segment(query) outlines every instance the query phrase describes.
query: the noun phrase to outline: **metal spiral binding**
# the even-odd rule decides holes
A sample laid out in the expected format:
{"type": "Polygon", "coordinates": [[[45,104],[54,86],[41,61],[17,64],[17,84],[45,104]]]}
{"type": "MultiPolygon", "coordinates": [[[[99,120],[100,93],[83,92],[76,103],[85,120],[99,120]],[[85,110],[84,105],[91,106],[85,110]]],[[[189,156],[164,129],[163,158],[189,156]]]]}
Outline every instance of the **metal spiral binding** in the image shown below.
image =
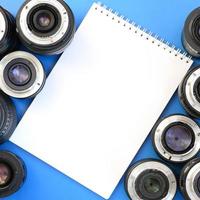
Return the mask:
{"type": "MultiPolygon", "coordinates": [[[[172,53],[177,57],[178,57],[182,60],[186,60],[187,64],[188,63],[192,60],[192,56],[190,56],[185,52],[178,48],[177,48],[173,45],[167,41],[166,41],[162,38],[161,38],[156,34],[155,34],[149,30],[139,25],[133,21],[127,18],[105,5],[100,2],[97,2],[97,3],[100,7],[104,9],[115,16],[111,16],[113,20],[117,18],[118,23],[119,23],[123,22],[124,26],[128,25],[129,26],[129,30],[133,30],[136,33],[140,33],[138,34],[142,37],[145,36],[146,38],[146,40],[150,40],[152,43],[156,43],[158,47],[163,47],[164,50],[169,52],[171,55],[172,53]]],[[[101,8],[101,13],[105,13],[104,12],[101,8]]],[[[108,12],[107,15],[108,16],[109,16],[108,12]]],[[[98,9],[97,7],[96,9],[98,9]]]]}

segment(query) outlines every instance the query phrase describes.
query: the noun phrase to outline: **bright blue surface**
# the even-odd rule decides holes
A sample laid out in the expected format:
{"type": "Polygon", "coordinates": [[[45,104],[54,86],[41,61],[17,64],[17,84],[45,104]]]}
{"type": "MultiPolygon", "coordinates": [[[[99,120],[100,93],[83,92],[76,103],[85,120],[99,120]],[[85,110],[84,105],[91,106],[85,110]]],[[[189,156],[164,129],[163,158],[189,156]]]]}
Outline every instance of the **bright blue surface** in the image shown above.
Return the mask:
{"type": "MultiPolygon", "coordinates": [[[[7,198],[3,198],[6,200],[102,200],[102,198],[82,186],[36,158],[10,142],[8,142],[0,146],[0,149],[6,149],[11,151],[22,157],[26,164],[27,168],[27,177],[24,185],[17,193],[7,198]]],[[[189,0],[150,0],[152,1],[144,0],[125,0],[121,1],[111,0],[102,0],[103,3],[141,25],[149,29],[175,45],[179,48],[182,48],[181,41],[181,34],[184,21],[189,12],[193,9],[199,6],[200,0],[193,1],[189,0]]],[[[78,27],[94,0],[68,0],[67,2],[72,9],[75,15],[77,27],[78,27]]],[[[152,147],[150,139],[148,138],[137,155],[134,161],[146,158],[157,158],[157,157],[152,147]]],[[[174,113],[185,113],[178,100],[177,94],[175,94],[162,115],[165,116],[174,113]]],[[[15,15],[19,7],[25,1],[21,0],[1,0],[0,4],[6,8],[15,15]]],[[[126,200],[128,199],[125,193],[123,185],[123,177],[109,200],[126,200]]],[[[48,74],[56,62],[58,58],[57,56],[46,57],[38,56],[44,65],[48,74]]],[[[27,100],[14,100],[17,107],[19,118],[20,119],[30,102],[27,100]]],[[[181,166],[172,166],[178,176],[181,166]]],[[[178,192],[175,200],[179,200],[183,199],[179,192],[178,192]]],[[[41,133],[38,132],[34,135],[39,138],[41,133]]],[[[55,142],[59,142],[59,138],[55,138],[55,142]]],[[[197,60],[194,65],[197,65],[197,60]]],[[[44,145],[44,152],[45,150],[45,143],[44,145]]]]}

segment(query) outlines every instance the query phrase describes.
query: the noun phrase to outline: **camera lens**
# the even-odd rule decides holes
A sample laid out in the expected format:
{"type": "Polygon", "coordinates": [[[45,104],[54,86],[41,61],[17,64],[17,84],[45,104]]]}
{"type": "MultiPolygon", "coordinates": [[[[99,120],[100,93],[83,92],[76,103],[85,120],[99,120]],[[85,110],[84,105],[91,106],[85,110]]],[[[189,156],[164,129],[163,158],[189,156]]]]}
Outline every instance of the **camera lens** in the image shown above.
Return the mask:
{"type": "Polygon", "coordinates": [[[189,200],[196,200],[200,199],[200,158],[195,158],[186,164],[183,168],[181,172],[180,178],[180,182],[179,182],[182,193],[183,193],[184,199],[189,200]]]}
{"type": "Polygon", "coordinates": [[[135,164],[129,169],[127,174],[125,178],[125,185],[126,191],[131,200],[141,200],[143,199],[148,200],[164,200],[169,199],[171,200],[175,196],[177,184],[176,179],[172,171],[164,164],[157,160],[146,159],[139,162],[135,164]]]}
{"type": "Polygon", "coordinates": [[[4,93],[0,92],[0,143],[2,143],[9,139],[12,134],[14,131],[16,127],[17,123],[17,117],[16,110],[14,105],[8,96],[7,97],[4,93]]]}
{"type": "Polygon", "coordinates": [[[191,12],[187,18],[185,23],[183,32],[182,37],[182,41],[185,48],[192,56],[196,57],[200,57],[200,8],[197,8],[191,12]]]}
{"type": "Polygon", "coordinates": [[[13,97],[20,98],[32,97],[39,93],[43,87],[45,82],[45,75],[44,70],[42,65],[36,57],[29,53],[21,51],[17,51],[12,53],[11,53],[4,57],[0,62],[0,86],[3,91],[7,94],[13,97]]]}
{"type": "Polygon", "coordinates": [[[0,31],[0,56],[2,56],[6,54],[7,52],[11,52],[16,46],[18,41],[16,33],[16,29],[15,20],[13,16],[6,10],[4,8],[0,7],[0,25],[1,23],[0,31]]]}
{"type": "Polygon", "coordinates": [[[174,162],[184,162],[192,158],[199,152],[200,146],[200,129],[198,125],[191,119],[190,118],[183,115],[171,115],[157,122],[152,131],[152,133],[153,145],[157,153],[163,158],[169,161],[174,162]]]}
{"type": "Polygon", "coordinates": [[[25,175],[25,167],[23,162],[19,157],[12,153],[7,151],[0,151],[0,198],[2,198],[10,195],[14,193],[19,190],[24,181],[25,175]]]}
{"type": "Polygon", "coordinates": [[[34,52],[49,55],[62,53],[66,47],[70,42],[74,36],[75,28],[75,23],[73,14],[71,10],[67,4],[62,0],[40,0],[38,3],[38,0],[27,0],[22,6],[17,15],[16,21],[17,25],[17,29],[20,38],[23,44],[29,49],[34,52]]]}
{"type": "Polygon", "coordinates": [[[200,117],[200,66],[199,66],[192,69],[188,72],[179,86],[178,92],[180,101],[185,109],[188,113],[189,114],[194,117],[200,117]]]}

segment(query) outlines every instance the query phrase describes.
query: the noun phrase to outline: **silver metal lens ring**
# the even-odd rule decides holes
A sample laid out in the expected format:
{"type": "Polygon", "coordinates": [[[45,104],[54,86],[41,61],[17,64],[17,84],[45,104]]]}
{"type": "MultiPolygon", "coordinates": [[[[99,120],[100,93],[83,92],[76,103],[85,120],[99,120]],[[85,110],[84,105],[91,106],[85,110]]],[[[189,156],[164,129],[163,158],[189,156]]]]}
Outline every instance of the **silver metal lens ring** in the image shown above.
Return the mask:
{"type": "Polygon", "coordinates": [[[50,55],[51,54],[57,54],[62,52],[70,42],[73,37],[75,30],[75,26],[74,17],[72,12],[68,5],[62,0],[27,0],[22,6],[17,15],[16,21],[17,25],[17,29],[20,38],[23,44],[28,48],[33,51],[37,53],[46,54],[50,55]]]}
{"type": "Polygon", "coordinates": [[[191,116],[196,117],[200,117],[200,66],[198,66],[189,71],[186,75],[179,87],[179,97],[182,104],[186,110],[191,116]]]}
{"type": "Polygon", "coordinates": [[[177,114],[179,115],[172,115],[165,118],[157,122],[152,131],[152,136],[153,144],[154,148],[159,155],[167,161],[176,162],[178,163],[187,161],[194,157],[199,151],[200,147],[200,128],[195,121],[186,116],[177,114]]]}
{"type": "Polygon", "coordinates": [[[145,160],[143,160],[137,163],[131,167],[128,171],[125,181],[125,185],[126,191],[131,200],[142,200],[144,199],[149,200],[159,199],[162,200],[172,200],[174,197],[176,193],[177,185],[176,179],[171,169],[161,162],[157,160],[149,159],[145,160]]]}
{"type": "Polygon", "coordinates": [[[22,51],[16,51],[9,54],[3,58],[0,62],[0,86],[2,91],[8,95],[17,98],[23,98],[35,96],[37,94],[38,94],[43,87],[45,82],[45,75],[43,67],[39,60],[36,57],[29,53],[22,51]]]}
{"type": "Polygon", "coordinates": [[[180,177],[180,182],[179,182],[181,190],[185,199],[188,200],[200,200],[200,158],[196,158],[187,163],[182,170],[180,177]]]}

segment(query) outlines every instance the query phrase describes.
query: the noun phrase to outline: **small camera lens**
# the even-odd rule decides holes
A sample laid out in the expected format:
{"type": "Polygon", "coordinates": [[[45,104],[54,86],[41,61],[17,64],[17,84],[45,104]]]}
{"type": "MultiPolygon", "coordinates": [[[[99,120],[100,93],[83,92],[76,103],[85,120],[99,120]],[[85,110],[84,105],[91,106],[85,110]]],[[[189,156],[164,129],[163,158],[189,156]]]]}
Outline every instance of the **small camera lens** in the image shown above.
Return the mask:
{"type": "Polygon", "coordinates": [[[18,98],[23,98],[30,97],[34,96],[40,92],[44,85],[45,81],[45,75],[43,67],[39,60],[36,57],[29,53],[21,51],[17,51],[12,53],[11,53],[4,57],[0,62],[0,67],[1,65],[0,72],[0,86],[3,91],[10,96],[18,98]]]}
{"type": "Polygon", "coordinates": [[[5,55],[8,52],[10,52],[14,50],[18,42],[17,36],[16,33],[16,29],[15,20],[13,16],[8,11],[1,7],[0,8],[0,25],[1,23],[0,32],[0,55],[1,57],[5,55]]]}
{"type": "Polygon", "coordinates": [[[0,198],[2,198],[10,195],[14,193],[19,190],[24,181],[26,170],[23,162],[19,157],[12,153],[7,151],[0,151],[0,198]]]}
{"type": "Polygon", "coordinates": [[[174,162],[184,162],[192,158],[199,152],[200,146],[200,135],[199,137],[200,130],[199,126],[191,119],[190,118],[183,115],[171,115],[157,122],[152,131],[152,135],[153,145],[157,153],[163,158],[169,161],[174,162]]]}
{"type": "Polygon", "coordinates": [[[20,38],[23,44],[29,49],[34,52],[49,55],[62,53],[66,47],[72,39],[74,35],[75,30],[75,26],[74,17],[72,12],[68,5],[62,0],[41,0],[39,3],[38,0],[27,0],[22,6],[17,15],[16,21],[17,25],[17,29],[20,38]]]}
{"type": "Polygon", "coordinates": [[[14,131],[16,127],[17,123],[17,116],[15,107],[13,103],[10,98],[6,95],[4,93],[0,92],[0,143],[2,143],[9,139],[12,134],[14,131]]]}
{"type": "Polygon", "coordinates": [[[192,56],[196,57],[200,57],[200,8],[197,8],[191,12],[187,18],[185,23],[183,32],[182,37],[182,41],[185,48],[192,56]]]}
{"type": "Polygon", "coordinates": [[[133,200],[143,200],[141,199],[150,200],[156,200],[173,199],[174,196],[176,192],[176,189],[177,185],[175,177],[173,173],[166,165],[161,162],[157,160],[153,160],[147,159],[148,160],[143,160],[135,164],[129,169],[127,174],[125,178],[125,186],[128,196],[133,200]]]}
{"type": "Polygon", "coordinates": [[[181,172],[180,178],[180,182],[179,182],[181,190],[185,199],[188,200],[195,200],[200,199],[200,158],[195,158],[186,164],[183,168],[181,172]]]}
{"type": "Polygon", "coordinates": [[[200,117],[200,66],[199,66],[192,69],[188,72],[179,86],[178,92],[180,101],[185,109],[188,113],[189,114],[194,117],[200,117]]]}

